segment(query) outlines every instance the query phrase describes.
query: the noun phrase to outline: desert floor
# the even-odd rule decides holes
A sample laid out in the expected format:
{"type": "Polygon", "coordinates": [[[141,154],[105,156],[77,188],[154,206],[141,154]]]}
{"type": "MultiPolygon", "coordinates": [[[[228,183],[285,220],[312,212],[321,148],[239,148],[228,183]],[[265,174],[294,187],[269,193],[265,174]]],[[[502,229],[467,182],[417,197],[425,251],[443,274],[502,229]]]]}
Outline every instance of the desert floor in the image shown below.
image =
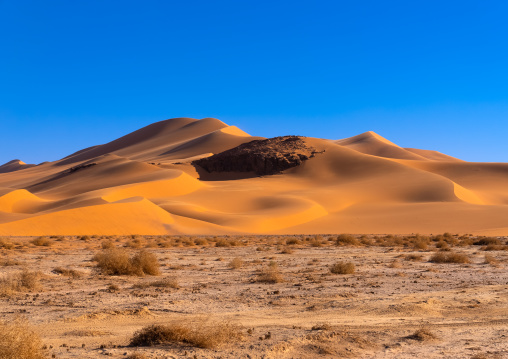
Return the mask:
{"type": "Polygon", "coordinates": [[[4,243],[13,243],[0,248],[0,277],[14,275],[23,270],[40,271],[40,288],[3,294],[0,298],[0,320],[7,322],[18,316],[26,317],[47,348],[48,357],[65,358],[126,358],[138,352],[138,358],[322,358],[508,358],[508,250],[502,245],[485,252],[485,247],[470,244],[473,239],[453,237],[443,240],[430,240],[427,249],[417,249],[410,239],[365,237],[356,245],[336,245],[336,235],[319,236],[193,237],[115,237],[108,240],[132,253],[145,249],[156,254],[163,273],[159,276],[112,276],[98,273],[92,257],[101,250],[105,238],[56,237],[32,245],[33,237],[4,238],[4,243]],[[217,348],[205,349],[182,343],[171,343],[147,347],[129,347],[129,342],[135,332],[148,325],[180,322],[199,329],[224,320],[239,325],[243,338],[232,340],[217,348]],[[438,250],[451,246],[449,253],[466,254],[471,263],[434,263],[429,260],[438,250]],[[356,270],[353,274],[332,274],[329,267],[340,261],[354,263],[356,270]],[[273,282],[263,282],[260,276],[263,272],[272,276],[273,282]]]}

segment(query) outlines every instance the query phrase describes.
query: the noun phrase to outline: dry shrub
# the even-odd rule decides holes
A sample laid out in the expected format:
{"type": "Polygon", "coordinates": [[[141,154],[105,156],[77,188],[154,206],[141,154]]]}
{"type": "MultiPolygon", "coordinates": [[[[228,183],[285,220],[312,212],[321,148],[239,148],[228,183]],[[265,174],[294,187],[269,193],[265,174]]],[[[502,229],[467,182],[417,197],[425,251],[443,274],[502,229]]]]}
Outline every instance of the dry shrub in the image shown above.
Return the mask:
{"type": "Polygon", "coordinates": [[[485,254],[484,259],[484,264],[489,264],[494,265],[498,264],[498,260],[493,256],[489,254],[485,254]]]}
{"type": "Polygon", "coordinates": [[[482,245],[486,246],[491,245],[501,245],[501,241],[497,238],[493,237],[484,237],[472,243],[475,245],[482,245]]]}
{"type": "Polygon", "coordinates": [[[322,247],[323,245],[322,240],[314,239],[310,241],[311,248],[312,247],[322,247]]]}
{"type": "Polygon", "coordinates": [[[59,274],[77,279],[78,278],[82,277],[83,273],[79,271],[72,269],[65,268],[61,267],[58,267],[53,269],[53,272],[59,274]]]}
{"type": "Polygon", "coordinates": [[[34,291],[39,290],[41,286],[40,281],[41,273],[34,271],[28,271],[26,269],[19,273],[7,275],[0,279],[0,296],[8,296],[21,291],[34,291]]]}
{"type": "Polygon", "coordinates": [[[400,261],[396,259],[395,260],[387,266],[390,268],[402,268],[402,265],[400,261]]]}
{"type": "Polygon", "coordinates": [[[0,359],[44,359],[46,357],[42,349],[42,343],[40,338],[30,327],[27,321],[20,318],[18,318],[8,323],[0,322],[0,359]]]}
{"type": "Polygon", "coordinates": [[[45,246],[47,247],[52,245],[52,241],[49,238],[45,237],[39,237],[34,239],[30,242],[36,246],[45,246]]]}
{"type": "Polygon", "coordinates": [[[145,245],[145,241],[140,238],[136,238],[129,241],[124,245],[129,248],[133,248],[137,249],[141,248],[145,245]]]}
{"type": "Polygon", "coordinates": [[[420,261],[424,258],[423,257],[422,255],[410,254],[404,257],[405,260],[410,261],[420,261]]]}
{"type": "Polygon", "coordinates": [[[430,329],[426,327],[422,327],[414,332],[414,333],[406,337],[407,339],[411,339],[419,341],[427,341],[435,339],[437,339],[436,335],[430,331],[430,329]]]}
{"type": "Polygon", "coordinates": [[[180,286],[176,277],[172,276],[163,279],[146,283],[142,283],[136,284],[132,287],[134,288],[138,288],[142,289],[150,287],[165,288],[171,288],[176,289],[180,288],[180,286]]]}
{"type": "Polygon", "coordinates": [[[491,244],[486,245],[488,246],[482,247],[483,252],[484,251],[493,251],[508,250],[508,246],[506,245],[501,245],[491,244]]]}
{"type": "Polygon", "coordinates": [[[431,262],[436,263],[460,263],[458,264],[470,263],[470,262],[469,258],[465,255],[460,253],[450,252],[438,252],[433,255],[430,259],[431,262]]]}
{"type": "Polygon", "coordinates": [[[244,264],[244,262],[241,258],[237,257],[235,257],[229,262],[228,267],[232,269],[237,269],[241,268],[244,264]]]}
{"type": "Polygon", "coordinates": [[[215,244],[216,247],[230,247],[231,245],[231,243],[225,239],[224,238],[220,238],[222,239],[217,240],[215,244]]]}
{"type": "Polygon", "coordinates": [[[360,243],[357,238],[350,234],[341,234],[337,236],[336,240],[336,244],[339,245],[359,245],[360,243]]]}
{"type": "Polygon", "coordinates": [[[13,266],[22,264],[20,262],[15,260],[11,258],[1,258],[0,261],[0,266],[13,266]]]}
{"type": "Polygon", "coordinates": [[[205,238],[198,238],[194,239],[195,246],[196,245],[204,245],[202,246],[208,245],[208,240],[205,238]]]}
{"type": "Polygon", "coordinates": [[[0,248],[9,249],[13,249],[15,246],[10,240],[2,237],[0,237],[0,248]]]}
{"type": "Polygon", "coordinates": [[[337,262],[330,267],[330,272],[334,274],[351,274],[355,273],[355,266],[353,263],[349,262],[337,262]]]}
{"type": "Polygon", "coordinates": [[[160,275],[159,263],[155,255],[152,253],[145,250],[142,250],[130,257],[125,249],[119,248],[105,249],[97,254],[91,259],[97,262],[97,269],[102,273],[108,275],[134,275],[143,276],[144,274],[155,275],[160,275]]]}
{"type": "Polygon", "coordinates": [[[140,275],[146,274],[151,275],[160,275],[160,266],[156,256],[153,253],[143,250],[140,251],[131,258],[131,263],[134,270],[135,274],[140,275]]]}
{"type": "Polygon", "coordinates": [[[258,282],[267,283],[280,283],[284,281],[282,274],[281,274],[277,263],[275,262],[271,262],[268,266],[260,270],[257,277],[256,281],[258,282]]]}
{"type": "Polygon", "coordinates": [[[286,241],[286,245],[297,245],[301,244],[301,241],[296,238],[291,238],[287,240],[286,241]]]}
{"type": "Polygon", "coordinates": [[[332,326],[328,323],[324,322],[326,323],[320,323],[313,326],[312,326],[311,330],[316,331],[316,330],[323,331],[328,331],[332,329],[332,326]]]}
{"type": "Polygon", "coordinates": [[[293,254],[294,252],[294,251],[291,247],[287,246],[282,249],[281,254],[293,254]]]}
{"type": "Polygon", "coordinates": [[[115,244],[110,240],[106,240],[101,243],[101,248],[104,249],[110,249],[115,248],[115,244]]]}
{"type": "Polygon", "coordinates": [[[146,327],[135,333],[130,342],[130,346],[151,346],[159,344],[184,343],[203,348],[217,348],[229,343],[241,340],[243,338],[242,329],[240,326],[227,321],[216,322],[210,321],[206,321],[198,323],[187,323],[177,322],[166,325],[153,325],[146,327]]]}
{"type": "Polygon", "coordinates": [[[421,250],[427,250],[428,248],[428,241],[423,239],[418,239],[413,243],[413,247],[416,249],[421,250]]]}

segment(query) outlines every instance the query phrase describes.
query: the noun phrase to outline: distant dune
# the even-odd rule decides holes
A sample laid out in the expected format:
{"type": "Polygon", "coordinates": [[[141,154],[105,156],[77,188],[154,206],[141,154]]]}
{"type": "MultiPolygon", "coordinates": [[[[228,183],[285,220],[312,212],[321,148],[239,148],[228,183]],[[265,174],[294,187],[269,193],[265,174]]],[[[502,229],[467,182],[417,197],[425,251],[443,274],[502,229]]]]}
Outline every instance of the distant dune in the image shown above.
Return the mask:
{"type": "Polygon", "coordinates": [[[508,163],[470,163],[435,151],[400,147],[372,131],[341,140],[288,137],[266,141],[248,142],[265,139],[251,136],[240,129],[213,118],[198,119],[176,118],[155,123],[108,143],[84,149],[55,162],[46,162],[36,166],[14,160],[0,166],[0,235],[67,235],[160,234],[295,233],[439,233],[443,232],[508,235],[508,163]],[[288,138],[293,138],[291,146],[283,143],[288,138]]]}

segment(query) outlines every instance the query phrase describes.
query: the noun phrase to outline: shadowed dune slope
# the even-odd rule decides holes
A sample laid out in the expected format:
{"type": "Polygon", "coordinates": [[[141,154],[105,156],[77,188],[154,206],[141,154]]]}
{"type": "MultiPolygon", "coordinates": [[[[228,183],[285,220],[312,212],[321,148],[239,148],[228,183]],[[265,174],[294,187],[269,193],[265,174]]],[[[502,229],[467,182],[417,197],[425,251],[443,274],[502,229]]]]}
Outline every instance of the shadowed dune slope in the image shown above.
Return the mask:
{"type": "MultiPolygon", "coordinates": [[[[435,151],[403,148],[372,132],[337,141],[302,137],[298,139],[315,152],[315,156],[303,156],[292,148],[278,148],[277,141],[257,141],[262,147],[265,142],[274,147],[258,153],[271,153],[270,165],[279,160],[298,159],[294,167],[281,166],[269,175],[257,176],[256,171],[267,164],[268,159],[258,156],[248,167],[236,166],[236,172],[228,172],[234,167],[219,163],[208,170],[193,165],[193,161],[232,149],[262,137],[253,137],[239,129],[212,118],[201,119],[177,118],[152,124],[104,145],[93,146],[56,161],[33,166],[13,161],[0,167],[0,235],[75,235],[154,234],[289,233],[435,233],[444,231],[494,234],[508,234],[508,163],[469,163],[435,151]]],[[[214,156],[220,160],[228,156],[214,156]]]]}

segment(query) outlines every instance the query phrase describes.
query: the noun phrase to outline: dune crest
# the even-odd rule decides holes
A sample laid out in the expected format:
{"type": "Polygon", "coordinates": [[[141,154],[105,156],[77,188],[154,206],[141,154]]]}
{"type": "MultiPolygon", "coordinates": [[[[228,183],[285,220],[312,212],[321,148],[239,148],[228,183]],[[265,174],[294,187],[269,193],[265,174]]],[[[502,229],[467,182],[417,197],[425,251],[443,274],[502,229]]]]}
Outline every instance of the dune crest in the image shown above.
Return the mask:
{"type": "Polygon", "coordinates": [[[436,151],[408,148],[403,148],[372,131],[336,141],[313,138],[290,136],[268,139],[252,136],[238,128],[213,118],[175,118],[154,123],[105,144],[88,147],[54,162],[46,162],[37,166],[14,160],[0,166],[0,235],[40,235],[191,234],[266,233],[437,233],[441,231],[498,234],[508,234],[506,219],[508,215],[508,163],[469,163],[436,151]]]}

